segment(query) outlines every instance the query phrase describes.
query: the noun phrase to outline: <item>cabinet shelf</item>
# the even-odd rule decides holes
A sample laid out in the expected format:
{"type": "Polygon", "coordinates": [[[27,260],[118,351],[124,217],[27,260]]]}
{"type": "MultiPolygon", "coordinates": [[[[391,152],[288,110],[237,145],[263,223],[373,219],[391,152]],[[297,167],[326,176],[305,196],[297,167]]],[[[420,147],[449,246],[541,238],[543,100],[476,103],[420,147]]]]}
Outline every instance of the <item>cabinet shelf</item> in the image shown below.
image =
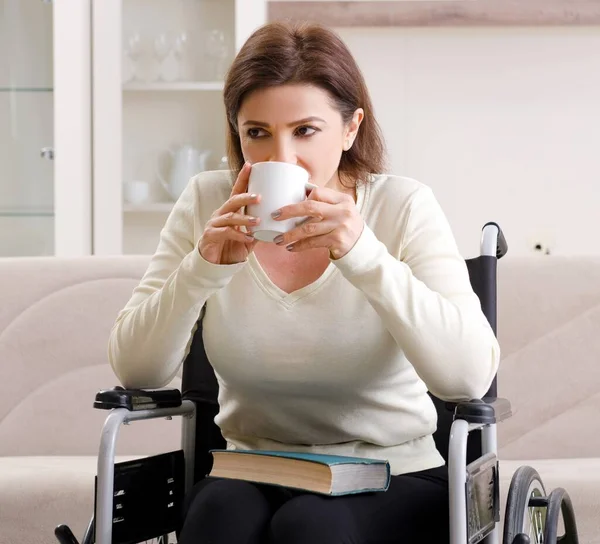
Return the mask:
{"type": "Polygon", "coordinates": [[[0,87],[0,93],[17,93],[21,92],[26,93],[52,93],[54,88],[46,87],[0,87]]]}
{"type": "Polygon", "coordinates": [[[127,213],[163,213],[168,214],[172,209],[174,205],[174,202],[155,202],[137,205],[126,203],[123,206],[123,211],[127,213]]]}
{"type": "Polygon", "coordinates": [[[4,209],[0,208],[0,218],[25,218],[32,217],[30,218],[45,217],[54,217],[54,211],[50,209],[36,209],[34,208],[30,209],[24,208],[4,209]]]}
{"type": "Polygon", "coordinates": [[[224,82],[219,81],[196,82],[192,81],[188,82],[184,81],[178,82],[157,82],[147,83],[141,82],[127,83],[123,85],[123,90],[126,91],[222,91],[224,87],[224,82]]]}

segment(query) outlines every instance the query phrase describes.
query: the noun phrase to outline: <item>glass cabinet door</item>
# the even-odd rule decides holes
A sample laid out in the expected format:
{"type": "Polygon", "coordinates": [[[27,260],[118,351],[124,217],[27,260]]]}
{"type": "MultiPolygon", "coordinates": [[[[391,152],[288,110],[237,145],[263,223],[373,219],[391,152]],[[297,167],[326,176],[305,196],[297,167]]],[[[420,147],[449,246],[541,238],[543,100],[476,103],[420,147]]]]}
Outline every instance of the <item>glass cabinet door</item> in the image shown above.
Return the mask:
{"type": "Polygon", "coordinates": [[[225,115],[222,93],[225,74],[236,53],[252,31],[266,21],[266,0],[93,0],[93,150],[94,254],[150,254],[155,251],[161,229],[176,200],[191,177],[204,170],[225,169],[225,115]]]}
{"type": "Polygon", "coordinates": [[[53,116],[53,8],[51,3],[40,0],[0,0],[0,257],[11,256],[47,255],[54,254],[53,116]]]}
{"type": "Polygon", "coordinates": [[[90,0],[0,0],[0,257],[59,255],[63,257],[92,254],[91,213],[91,45],[90,0]]]}

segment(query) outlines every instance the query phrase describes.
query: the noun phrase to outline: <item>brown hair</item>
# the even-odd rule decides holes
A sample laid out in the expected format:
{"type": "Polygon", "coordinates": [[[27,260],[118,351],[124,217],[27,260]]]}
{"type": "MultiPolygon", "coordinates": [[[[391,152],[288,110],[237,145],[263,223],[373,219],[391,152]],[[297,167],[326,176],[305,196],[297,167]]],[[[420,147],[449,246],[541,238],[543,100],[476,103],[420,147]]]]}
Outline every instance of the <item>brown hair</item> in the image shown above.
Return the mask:
{"type": "Polygon", "coordinates": [[[358,180],[367,181],[369,173],[378,174],[383,172],[385,165],[385,147],[380,128],[374,116],[372,103],[362,74],[349,50],[337,34],[318,24],[304,23],[272,22],[265,25],[254,32],[239,51],[227,75],[224,90],[224,100],[228,124],[227,153],[231,169],[237,175],[244,163],[237,125],[237,115],[244,99],[248,94],[258,89],[287,84],[306,84],[313,85],[328,91],[344,122],[348,124],[357,108],[364,109],[364,117],[357,136],[350,150],[343,152],[338,170],[341,181],[348,180],[352,187],[358,180]]]}

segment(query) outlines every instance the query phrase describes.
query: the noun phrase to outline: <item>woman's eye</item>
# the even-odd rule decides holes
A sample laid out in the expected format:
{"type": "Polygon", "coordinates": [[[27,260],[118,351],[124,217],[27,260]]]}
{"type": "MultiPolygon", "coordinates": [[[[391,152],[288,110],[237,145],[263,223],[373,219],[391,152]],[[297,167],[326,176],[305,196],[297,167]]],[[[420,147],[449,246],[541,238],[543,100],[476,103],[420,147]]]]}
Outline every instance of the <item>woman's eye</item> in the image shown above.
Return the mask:
{"type": "Polygon", "coordinates": [[[252,139],[260,137],[262,135],[261,132],[263,132],[263,129],[257,128],[250,128],[249,130],[248,128],[247,135],[252,139]]]}
{"type": "MultiPolygon", "coordinates": [[[[318,130],[317,128],[309,126],[299,126],[295,132],[296,136],[303,137],[309,137],[315,134],[318,130]]],[[[268,135],[264,129],[254,127],[256,128],[249,128],[247,131],[247,136],[251,139],[263,138],[268,135]]]]}
{"type": "Polygon", "coordinates": [[[311,136],[317,132],[317,129],[313,127],[307,126],[300,126],[302,127],[298,127],[297,132],[299,136],[303,137],[307,137],[311,136]]]}

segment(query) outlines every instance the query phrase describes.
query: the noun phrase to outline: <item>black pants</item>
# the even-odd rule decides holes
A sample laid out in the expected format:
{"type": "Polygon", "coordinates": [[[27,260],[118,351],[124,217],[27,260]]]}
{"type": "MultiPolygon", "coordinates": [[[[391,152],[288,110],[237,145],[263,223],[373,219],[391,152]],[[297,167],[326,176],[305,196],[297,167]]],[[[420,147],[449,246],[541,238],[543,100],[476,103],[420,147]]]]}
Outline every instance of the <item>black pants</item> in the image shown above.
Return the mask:
{"type": "Polygon", "coordinates": [[[384,492],[334,497],[324,496],[271,486],[248,483],[243,481],[208,478],[196,484],[186,501],[183,526],[178,539],[179,544],[403,544],[423,543],[442,544],[449,541],[447,466],[393,477],[388,491],[384,492]]]}

